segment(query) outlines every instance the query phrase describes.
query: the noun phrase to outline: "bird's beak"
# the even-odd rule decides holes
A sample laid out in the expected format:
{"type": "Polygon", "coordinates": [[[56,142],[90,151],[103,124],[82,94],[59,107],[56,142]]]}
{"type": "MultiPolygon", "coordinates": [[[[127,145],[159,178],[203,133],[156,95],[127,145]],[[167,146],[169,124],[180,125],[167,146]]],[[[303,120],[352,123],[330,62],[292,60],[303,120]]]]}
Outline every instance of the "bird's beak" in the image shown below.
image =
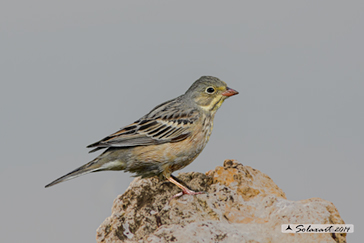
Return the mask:
{"type": "Polygon", "coordinates": [[[235,95],[239,94],[239,92],[235,90],[228,87],[227,88],[223,93],[222,91],[221,95],[229,97],[235,95]]]}

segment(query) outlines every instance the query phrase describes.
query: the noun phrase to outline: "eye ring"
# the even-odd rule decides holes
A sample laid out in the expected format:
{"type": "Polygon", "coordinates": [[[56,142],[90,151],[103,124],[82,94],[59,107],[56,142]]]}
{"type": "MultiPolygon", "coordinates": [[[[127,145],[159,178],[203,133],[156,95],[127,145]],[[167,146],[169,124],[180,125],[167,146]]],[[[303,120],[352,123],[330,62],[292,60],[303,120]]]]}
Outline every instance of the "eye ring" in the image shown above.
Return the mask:
{"type": "Polygon", "coordinates": [[[216,91],[215,90],[213,87],[210,87],[206,88],[205,92],[208,94],[212,94],[216,91]]]}

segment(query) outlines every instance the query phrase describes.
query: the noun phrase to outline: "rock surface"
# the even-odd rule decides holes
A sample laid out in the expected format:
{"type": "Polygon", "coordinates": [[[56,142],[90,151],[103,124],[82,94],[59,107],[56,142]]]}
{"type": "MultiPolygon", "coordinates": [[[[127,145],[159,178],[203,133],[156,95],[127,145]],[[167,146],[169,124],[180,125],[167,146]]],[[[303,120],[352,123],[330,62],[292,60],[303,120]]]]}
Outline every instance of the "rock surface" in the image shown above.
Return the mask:
{"type": "Polygon", "coordinates": [[[331,202],[318,198],[296,201],[287,200],[283,191],[265,174],[248,166],[244,166],[233,160],[225,160],[223,167],[219,166],[214,170],[210,171],[205,174],[192,172],[179,174],[178,178],[185,182],[190,188],[196,191],[204,191],[208,193],[192,196],[186,195],[169,201],[171,197],[180,191],[177,187],[169,183],[162,183],[156,178],[143,179],[137,178],[132,182],[126,192],[115,199],[112,209],[112,215],[105,220],[97,230],[97,242],[103,243],[116,242],[147,242],[151,243],[164,242],[225,242],[254,243],[269,242],[273,243],[290,242],[303,242],[338,243],[346,242],[346,234],[332,234],[328,233],[306,234],[281,233],[281,224],[344,224],[336,208],[331,202]]]}

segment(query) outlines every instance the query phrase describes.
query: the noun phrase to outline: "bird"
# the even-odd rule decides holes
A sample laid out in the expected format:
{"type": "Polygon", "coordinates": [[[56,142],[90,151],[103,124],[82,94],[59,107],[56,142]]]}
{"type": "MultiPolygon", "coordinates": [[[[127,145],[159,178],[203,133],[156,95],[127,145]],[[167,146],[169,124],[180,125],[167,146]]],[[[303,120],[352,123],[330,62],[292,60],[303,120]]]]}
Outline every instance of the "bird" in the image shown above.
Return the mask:
{"type": "Polygon", "coordinates": [[[133,173],[135,177],[140,176],[144,178],[157,177],[161,180],[166,180],[174,184],[183,191],[173,197],[178,197],[185,194],[190,195],[201,194],[184,186],[180,180],[173,176],[172,172],[182,169],[195,160],[205,147],[210,137],[213,127],[213,123],[216,112],[227,98],[239,94],[236,90],[229,88],[225,82],[213,76],[203,76],[195,81],[185,93],[175,98],[158,105],[148,113],[136,121],[99,141],[88,145],[87,148],[93,148],[89,153],[105,149],[101,154],[91,161],[46,185],[47,188],[57,184],[89,173],[103,171],[116,171],[120,170],[133,173]]]}

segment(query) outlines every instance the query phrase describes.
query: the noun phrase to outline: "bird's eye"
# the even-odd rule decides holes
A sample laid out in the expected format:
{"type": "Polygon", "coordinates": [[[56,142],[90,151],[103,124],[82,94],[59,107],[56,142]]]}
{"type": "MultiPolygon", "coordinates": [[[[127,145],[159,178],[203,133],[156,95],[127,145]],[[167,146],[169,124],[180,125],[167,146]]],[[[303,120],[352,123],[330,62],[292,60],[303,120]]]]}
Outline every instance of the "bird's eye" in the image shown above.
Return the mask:
{"type": "Polygon", "coordinates": [[[206,93],[211,94],[215,92],[215,89],[213,87],[209,87],[206,89],[206,93]]]}

